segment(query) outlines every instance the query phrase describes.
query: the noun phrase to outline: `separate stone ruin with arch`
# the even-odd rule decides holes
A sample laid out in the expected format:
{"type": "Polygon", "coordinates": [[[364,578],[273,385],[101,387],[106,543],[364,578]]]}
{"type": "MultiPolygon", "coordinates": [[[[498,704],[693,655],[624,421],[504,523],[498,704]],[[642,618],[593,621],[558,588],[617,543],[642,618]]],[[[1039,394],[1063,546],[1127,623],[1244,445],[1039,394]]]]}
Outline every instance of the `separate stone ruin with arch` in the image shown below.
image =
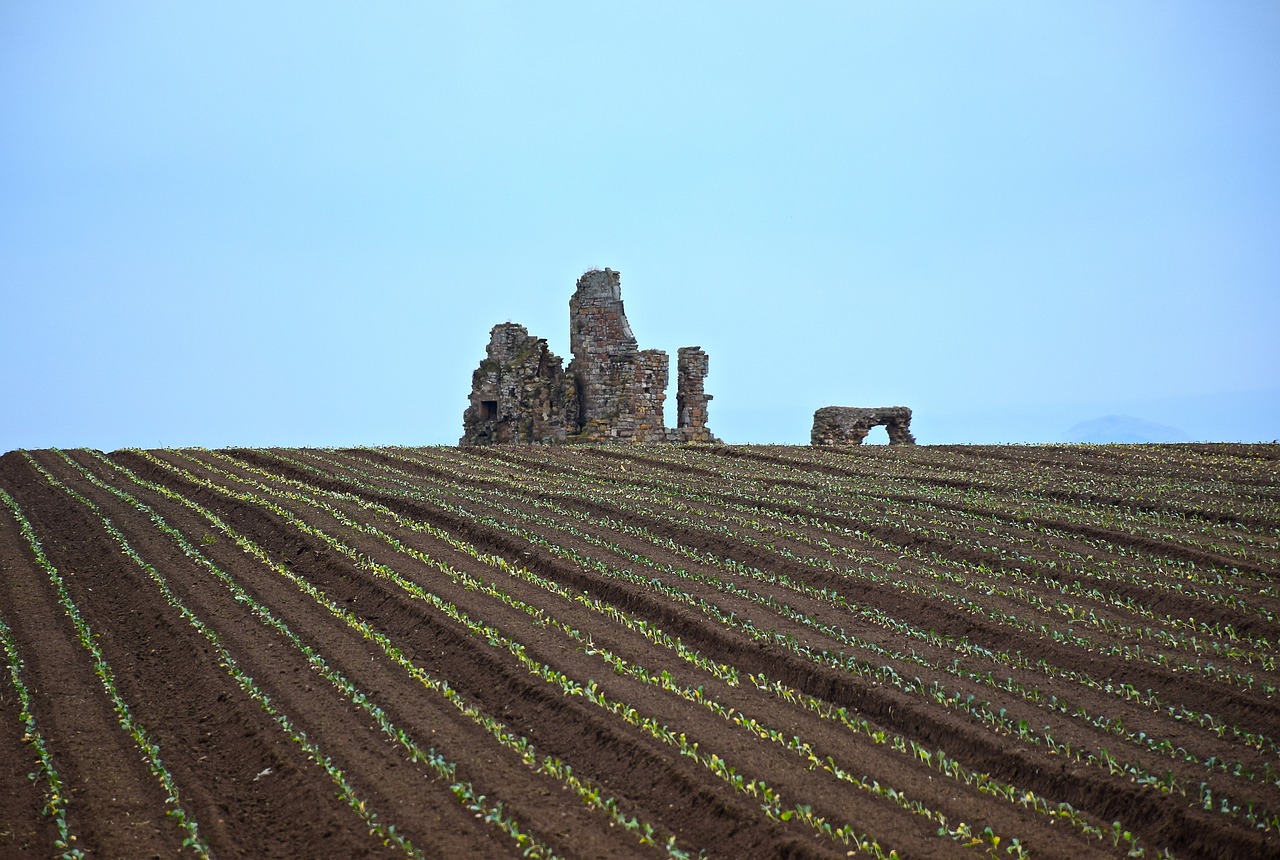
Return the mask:
{"type": "Polygon", "coordinates": [[[811,441],[812,446],[837,445],[860,445],[873,427],[886,426],[890,445],[915,445],[915,440],[910,430],[911,410],[903,406],[866,408],[828,406],[818,409],[814,414],[811,441]]]}
{"type": "Polygon", "coordinates": [[[697,346],[679,348],[677,366],[677,427],[665,427],[664,410],[669,373],[669,354],[660,350],[640,350],[627,320],[620,294],[620,273],[607,269],[587,271],[578,281],[569,303],[572,360],[566,369],[561,358],[549,351],[546,340],[530,335],[525,327],[509,321],[492,327],[486,357],[473,374],[469,406],[464,412],[461,445],[526,444],[554,444],[570,442],[719,442],[707,427],[709,395],[703,389],[709,363],[708,354],[697,346]]]}

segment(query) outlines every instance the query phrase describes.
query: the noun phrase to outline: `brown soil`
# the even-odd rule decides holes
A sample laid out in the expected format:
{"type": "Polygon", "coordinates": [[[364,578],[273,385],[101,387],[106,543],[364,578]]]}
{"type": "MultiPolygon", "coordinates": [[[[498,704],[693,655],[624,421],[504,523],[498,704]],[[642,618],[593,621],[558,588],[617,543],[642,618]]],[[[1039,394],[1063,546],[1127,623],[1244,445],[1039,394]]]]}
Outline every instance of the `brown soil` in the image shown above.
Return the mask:
{"type": "MultiPolygon", "coordinates": [[[[1280,854],[1280,711],[1274,695],[1280,611],[1280,449],[1270,445],[855,449],[663,447],[114,452],[106,463],[91,451],[10,453],[0,458],[0,486],[14,498],[103,652],[121,696],[161,752],[185,810],[216,857],[395,857],[409,853],[369,829],[293,735],[304,734],[341,770],[354,795],[425,857],[522,857],[527,847],[456,796],[463,782],[558,857],[664,856],[667,839],[691,856],[837,858],[860,852],[803,821],[803,811],[868,836],[905,857],[984,856],[991,847],[936,831],[992,828],[1003,857],[1015,837],[1035,857],[1125,856],[1111,835],[1115,820],[1154,856],[1253,858],[1280,854]],[[239,600],[208,568],[222,570],[412,742],[454,764],[450,779],[410,754],[247,601],[239,600]],[[232,678],[217,651],[108,532],[106,518],[289,720],[288,732],[232,678]],[[322,603],[372,627],[418,668],[537,751],[524,759],[322,603]],[[536,768],[554,756],[636,823],[652,825],[656,846],[581,799],[565,781],[536,768]],[[746,680],[756,672],[870,723],[869,736],[746,680]],[[784,822],[704,764],[709,755],[781,796],[784,822]],[[684,659],[634,626],[645,623],[742,678],[736,685],[684,659]],[[1028,793],[1076,808],[1103,838],[1029,808],[1028,793]],[[530,672],[526,662],[596,688],[609,708],[530,672]],[[969,778],[955,778],[893,743],[944,751],[969,778]],[[930,697],[934,688],[1002,716],[1000,725],[930,697]],[[1010,731],[1021,722],[1076,752],[1070,756],[1010,731]],[[434,599],[497,631],[477,635],[430,601],[434,599]],[[1007,783],[1012,799],[978,787],[972,773],[1007,783]],[[602,601],[632,620],[631,628],[573,596],[602,601]],[[201,559],[156,525],[157,516],[187,539],[201,559]],[[682,735],[705,759],[699,762],[669,741],[682,735]],[[641,677],[664,675],[683,697],[641,677]],[[615,672],[602,651],[639,669],[615,672]],[[764,732],[743,728],[725,715],[752,718],[764,732]],[[1086,757],[1106,750],[1121,769],[1086,757]]],[[[14,631],[39,730],[68,789],[67,820],[81,850],[98,857],[194,856],[132,738],[123,730],[47,574],[7,506],[0,508],[0,616],[14,631]]],[[[57,854],[34,751],[22,738],[16,693],[4,665],[0,694],[0,857],[57,854]]]]}

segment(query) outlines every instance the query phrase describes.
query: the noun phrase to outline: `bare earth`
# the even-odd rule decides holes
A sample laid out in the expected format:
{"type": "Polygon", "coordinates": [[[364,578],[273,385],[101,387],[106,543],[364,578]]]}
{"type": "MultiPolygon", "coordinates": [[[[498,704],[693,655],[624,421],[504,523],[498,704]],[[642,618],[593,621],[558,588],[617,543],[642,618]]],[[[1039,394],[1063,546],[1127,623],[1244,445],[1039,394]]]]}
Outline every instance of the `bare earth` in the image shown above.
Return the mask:
{"type": "Polygon", "coordinates": [[[1280,445],[1017,447],[547,447],[9,452],[0,463],[0,857],[539,857],[1145,857],[1259,858],[1280,856],[1280,445]]]}

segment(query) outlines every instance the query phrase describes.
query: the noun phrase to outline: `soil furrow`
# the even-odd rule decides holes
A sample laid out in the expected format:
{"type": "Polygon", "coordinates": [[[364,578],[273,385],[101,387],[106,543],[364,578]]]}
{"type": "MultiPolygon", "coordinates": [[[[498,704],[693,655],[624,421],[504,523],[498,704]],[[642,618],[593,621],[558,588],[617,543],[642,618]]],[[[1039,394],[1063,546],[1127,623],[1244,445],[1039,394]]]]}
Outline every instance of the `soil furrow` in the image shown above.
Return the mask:
{"type": "MultiPolygon", "coordinates": [[[[1186,733],[1190,730],[1182,715],[1176,720],[1169,720],[1162,709],[1156,709],[1158,724],[1152,726],[1156,737],[1166,738],[1171,745],[1170,749],[1183,744],[1198,750],[1203,758],[1214,756],[1215,761],[1232,762],[1239,758],[1250,770],[1255,770],[1266,760],[1247,750],[1234,749],[1213,733],[1204,733],[1189,739],[1186,733]]],[[[1136,723],[1150,723],[1153,716],[1144,709],[1133,710],[1126,700],[1099,699],[1101,692],[1083,691],[1050,683],[1042,685],[1045,695],[1052,693],[1071,701],[1079,701],[1082,694],[1088,699],[1090,713],[1101,713],[1113,719],[1120,718],[1127,726],[1136,723]]],[[[1112,746],[1120,740],[1110,735],[1103,735],[1103,746],[1112,746]]],[[[1156,761],[1155,773],[1165,773],[1167,762],[1156,761]]],[[[903,649],[917,650],[917,645],[903,642],[903,649]]],[[[997,677],[1004,677],[1005,669],[1001,666],[996,666],[997,677]]],[[[598,520],[592,524],[601,529],[606,521],[598,520]]],[[[1038,670],[1032,673],[1033,685],[1040,674],[1038,670]]],[[[907,664],[907,674],[917,670],[907,664]]],[[[842,623],[837,615],[836,624],[842,623]]]]}
{"type": "MultiPolygon", "coordinates": [[[[165,794],[142,762],[142,754],[120,724],[65,611],[58,601],[47,573],[36,564],[8,509],[0,510],[0,552],[5,561],[0,598],[0,610],[12,630],[26,665],[26,678],[42,733],[57,757],[57,765],[68,796],[68,819],[82,849],[105,857],[175,857],[183,854],[181,832],[165,815],[165,794]]],[[[74,560],[69,564],[62,560],[73,553],[86,536],[64,524],[48,524],[38,517],[40,486],[33,484],[17,453],[0,457],[0,483],[15,497],[50,557],[65,579],[97,584],[97,570],[74,560]]],[[[112,640],[115,632],[109,628],[94,630],[112,640]]]]}
{"type": "MultiPolygon", "coordinates": [[[[291,548],[297,567],[337,602],[367,607],[363,612],[434,674],[444,678],[486,710],[501,717],[517,733],[527,735],[541,753],[560,757],[584,775],[599,774],[604,789],[634,792],[614,795],[634,814],[656,816],[678,836],[694,845],[722,845],[728,856],[771,856],[774,850],[791,844],[796,851],[808,841],[795,827],[782,827],[767,821],[753,821],[752,804],[724,790],[724,785],[671,757],[665,748],[630,727],[600,716],[598,710],[566,698],[535,679],[507,653],[477,646],[472,636],[424,610],[399,589],[359,570],[324,544],[254,506],[222,498],[222,512],[256,542],[291,548]],[[696,818],[681,810],[684,820],[671,820],[672,797],[698,797],[696,818]],[[625,786],[612,784],[619,772],[628,774],[625,786]]],[[[410,564],[405,569],[450,601],[466,606],[475,598],[464,589],[449,589],[435,572],[415,571],[410,564]]],[[[344,532],[341,537],[381,560],[391,554],[390,548],[344,532]]],[[[540,659],[551,656],[538,649],[546,634],[536,630],[528,641],[529,650],[540,659]]],[[[804,849],[804,856],[829,856],[832,850],[817,842],[804,849]]],[[[331,523],[316,523],[332,534],[341,530],[331,523]]],[[[181,481],[170,473],[172,484],[181,481]]],[[[308,521],[323,519],[310,514],[308,521]]]]}
{"type": "MultiPolygon", "coordinates": [[[[413,681],[377,648],[273,572],[243,563],[244,555],[223,535],[206,552],[220,567],[240,570],[243,586],[324,656],[329,667],[343,673],[424,749],[432,748],[458,763],[457,779],[471,781],[485,797],[504,801],[505,810],[526,829],[563,846],[563,837],[541,834],[527,823],[531,818],[556,820],[556,832],[574,832],[574,850],[565,856],[595,857],[632,856],[632,845],[609,833],[608,824],[589,814],[557,784],[532,772],[442,697],[413,681]]],[[[394,745],[371,724],[357,729],[342,725],[358,717],[342,715],[355,710],[351,703],[335,696],[329,684],[307,668],[305,659],[264,626],[255,623],[228,626],[228,639],[248,653],[271,653],[261,668],[264,686],[336,757],[346,761],[348,776],[397,823],[397,829],[433,857],[464,851],[469,856],[519,856],[521,849],[459,803],[435,773],[424,766],[406,763],[407,751],[394,745]]],[[[289,551],[290,543],[277,541],[287,565],[309,579],[318,568],[335,564],[329,552],[289,551]]],[[[350,592],[338,597],[369,620],[381,621],[384,610],[372,596],[360,601],[350,592]]],[[[189,530],[211,530],[208,523],[173,505],[165,513],[189,530]]],[[[222,511],[244,533],[264,537],[259,517],[237,517],[231,508],[222,511]]],[[[399,639],[408,654],[424,654],[421,643],[399,639]]],[[[225,600],[217,586],[207,585],[210,601],[225,600]]],[[[420,621],[410,617],[405,625],[412,630],[420,621]]]]}
{"type": "MultiPolygon", "coordinates": [[[[72,590],[85,616],[94,627],[113,631],[104,644],[116,670],[118,682],[134,704],[134,709],[164,750],[164,760],[183,790],[183,801],[217,854],[224,856],[293,857],[321,850],[361,857],[401,856],[351,826],[359,820],[334,799],[334,787],[313,779],[314,766],[261,707],[249,698],[222,666],[210,642],[189,625],[139,566],[126,556],[86,506],[53,487],[42,513],[87,538],[76,551],[77,565],[95,571],[96,587],[72,590]],[[299,822],[290,827],[264,826],[264,822],[299,822]]],[[[126,510],[82,482],[73,489],[104,507],[143,559],[168,573],[167,579],[186,574],[189,581],[198,577],[190,562],[126,510]]],[[[277,664],[281,656],[275,643],[261,643],[243,652],[239,661],[256,681],[266,663],[277,664]]],[[[194,606],[212,627],[247,627],[242,608],[232,605],[194,606]]],[[[64,481],[74,481],[74,475],[47,455],[43,464],[64,481]]]]}
{"type": "MultiPolygon", "coordinates": [[[[48,801],[48,782],[39,775],[40,760],[25,734],[22,705],[8,667],[4,649],[0,646],[0,856],[53,856],[57,832],[52,817],[44,810],[48,801]]],[[[35,581],[43,573],[24,561],[25,542],[9,510],[0,507],[0,620],[13,629],[19,616],[34,618],[24,610],[15,615],[11,607],[25,604],[12,598],[21,591],[20,581],[35,581]],[[18,565],[25,565],[29,570],[18,572],[18,565]]],[[[64,751],[62,737],[55,740],[45,737],[46,747],[55,757],[54,767],[62,771],[68,754],[64,751]]],[[[37,729],[43,736],[54,717],[33,702],[37,729]]],[[[37,681],[28,662],[21,670],[20,677],[29,694],[37,681]]],[[[25,662],[35,658],[26,646],[17,656],[25,662]]],[[[82,820],[76,815],[76,825],[82,820]]]]}
{"type": "MultiPolygon", "coordinates": [[[[1198,565],[1238,571],[1261,576],[1267,576],[1271,568],[1252,562],[1149,536],[1041,515],[1010,513],[995,508],[963,504],[936,498],[890,491],[876,491],[874,499],[886,504],[922,502],[958,515],[972,514],[999,519],[1001,532],[1006,538],[1024,529],[1023,520],[1032,526],[1058,530],[1086,539],[1106,542],[1121,548],[1160,553],[1172,560],[1193,562],[1198,565]]],[[[909,545],[924,543],[941,552],[957,550],[950,543],[890,528],[879,532],[875,536],[909,545]]],[[[811,491],[828,489],[819,483],[801,479],[771,479],[759,474],[757,480],[768,481],[771,485],[811,491]]],[[[683,468],[639,454],[610,453],[613,457],[652,466],[661,470],[683,472],[683,468]]],[[[964,492],[979,486],[988,491],[999,489],[952,480],[947,486],[964,492]]],[[[1135,509],[1133,501],[1116,497],[1105,503],[1120,510],[1135,509]]],[[[862,478],[861,474],[823,467],[819,472],[851,478],[862,478]]],[[[1175,508],[1135,508],[1146,513],[1185,513],[1175,508]]],[[[717,476],[706,486],[710,492],[720,492],[724,480],[717,476]]],[[[1010,501],[1016,511],[1025,509],[1025,498],[1021,494],[1010,501]]],[[[784,513],[797,513],[798,509],[785,509],[766,502],[763,508],[784,513]]],[[[856,489],[859,494],[869,493],[870,488],[861,483],[856,489]]],[[[866,527],[870,524],[855,516],[851,521],[866,527]]],[[[1070,499],[1075,505],[1090,500],[1070,499]]],[[[1266,527],[1266,520],[1252,525],[1266,527]]],[[[796,466],[793,460],[782,460],[789,465],[796,466]]],[[[1054,493],[1045,498],[1058,498],[1054,493]]]]}
{"type": "MultiPolygon", "coordinates": [[[[1266,528],[1273,524],[1273,520],[1215,508],[1178,505],[1166,503],[1154,504],[1118,494],[1053,489],[1043,486],[1033,489],[1039,495],[1069,504],[1097,504],[1132,508],[1149,513],[1169,512],[1209,521],[1253,528],[1266,528]]],[[[912,478],[923,483],[963,490],[976,487],[995,492],[1012,492],[1019,489],[1008,482],[1008,471],[993,471],[990,479],[980,482],[936,476],[917,475],[912,478]]],[[[713,449],[709,452],[724,456],[793,467],[801,465],[789,457],[727,448],[719,451],[713,449]]],[[[805,463],[804,468],[838,477],[862,477],[864,473],[859,470],[818,463],[805,463]]],[[[851,453],[845,456],[858,457],[875,457],[871,452],[851,453]]],[[[1000,456],[994,449],[983,449],[984,453],[1000,456]]],[[[1117,473],[1113,470],[1105,470],[1109,476],[1117,473]]],[[[947,450],[943,447],[931,450],[947,450]]]]}
{"type": "MultiPolygon", "coordinates": [[[[799,713],[774,699],[765,699],[753,688],[733,688],[701,672],[696,685],[716,688],[716,694],[726,705],[755,715],[772,717],[777,725],[788,726],[788,731],[817,742],[819,746],[844,755],[846,761],[856,761],[860,772],[903,791],[956,820],[975,821],[988,812],[983,806],[989,805],[961,783],[944,784],[927,771],[916,774],[909,760],[887,748],[864,744],[807,713],[799,713]]],[[[657,653],[644,637],[621,635],[615,627],[565,601],[548,602],[546,592],[513,578],[503,580],[509,593],[556,607],[555,617],[578,625],[597,647],[623,653],[640,662],[647,661],[678,676],[688,670],[665,653],[657,653]]],[[[731,749],[743,749],[743,758],[760,768],[769,751],[752,753],[751,745],[742,745],[739,732],[725,732],[715,720],[703,721],[698,737],[707,742],[714,736],[731,749]]],[[[1029,815],[1020,818],[1023,842],[1045,846],[1051,844],[1046,820],[1029,815]]],[[[654,712],[670,714],[664,717],[674,727],[679,714],[661,709],[670,706],[646,691],[633,687],[621,693],[629,702],[648,701],[654,712]]],[[[420,535],[400,535],[408,544],[421,546],[442,557],[449,557],[451,550],[420,535]]],[[[1091,847],[1079,843],[1069,850],[1063,847],[1064,856],[1079,856],[1091,847]]],[[[466,567],[467,559],[458,555],[456,564],[466,567]]],[[[582,670],[589,673],[594,669],[588,662],[582,670]]],[[[606,667],[597,665],[595,671],[606,671],[606,667]]],[[[497,619],[498,613],[491,609],[491,617],[497,619]]],[[[693,728],[679,727],[693,734],[693,728]]],[[[562,656],[561,668],[568,666],[562,656]]],[[[780,780],[769,776],[771,784],[780,780]]]]}
{"type": "MultiPolygon", "coordinates": [[[[925,716],[926,708],[918,701],[891,689],[861,687],[848,676],[805,663],[791,656],[744,646],[738,637],[709,629],[705,622],[682,609],[638,595],[623,586],[612,589],[581,573],[570,573],[562,563],[540,550],[531,553],[526,543],[417,502],[409,504],[384,496],[379,500],[401,512],[443,524],[483,546],[524,558],[530,567],[579,587],[591,587],[593,592],[647,616],[693,642],[708,656],[780,679],[814,695],[854,708],[870,717],[929,744],[935,744],[986,769],[1086,808],[1103,808],[1101,814],[1129,821],[1150,820],[1162,806],[1147,792],[1108,780],[1094,772],[1066,772],[1059,761],[1039,762],[1039,755],[1012,750],[992,737],[975,731],[964,721],[925,716]]],[[[1181,818],[1162,823],[1164,833],[1176,833],[1180,840],[1201,838],[1205,828],[1222,831],[1230,824],[1193,810],[1181,818]]],[[[1239,844],[1247,857],[1249,841],[1239,844]]]]}
{"type": "MultiPolygon", "coordinates": [[[[1045,659],[1063,668],[1134,684],[1137,688],[1176,691],[1176,699],[1191,707],[1210,711],[1234,722],[1242,722],[1270,735],[1280,731],[1280,718],[1266,702],[1234,690],[1224,690],[1220,684],[1172,673],[1155,666],[1090,654],[1078,654],[1032,635],[988,621],[960,609],[928,601],[889,585],[860,581],[852,582],[841,574],[805,566],[772,553],[723,536],[692,529],[667,520],[659,520],[598,501],[544,494],[545,499],[568,502],[576,510],[621,520],[628,525],[648,529],[659,536],[758,568],[786,574],[817,588],[833,588],[858,595],[859,602],[872,605],[900,618],[910,617],[920,627],[1004,649],[1019,650],[1030,659],[1045,659]]],[[[1006,603],[1003,608],[1023,618],[1037,616],[1021,604],[1006,603]]],[[[1001,606],[1000,598],[984,598],[987,606],[1001,606]]],[[[1049,626],[1062,626],[1059,619],[1044,617],[1049,626]]],[[[896,566],[897,558],[884,555],[883,563],[896,566]]],[[[685,559],[673,558],[672,563],[689,564],[685,559]]],[[[1211,613],[1202,613],[1199,617],[1216,620],[1211,613]]],[[[1056,593],[1045,590],[1045,595],[1055,599],[1056,593]]]]}
{"type": "MultiPolygon", "coordinates": [[[[37,470],[19,452],[0,457],[0,484],[17,497],[114,671],[115,684],[161,751],[185,809],[217,856],[404,856],[408,839],[428,857],[654,857],[670,856],[832,858],[898,850],[906,857],[966,857],[1024,849],[1041,858],[1120,857],[1136,844],[1149,856],[1250,858],[1280,854],[1280,713],[1274,704],[1280,608],[1280,445],[988,447],[607,446],[115,452],[36,452],[37,470]],[[829,834],[844,822],[880,841],[848,844],[829,834]],[[338,791],[377,814],[368,826],[338,791]]],[[[165,790],[119,722],[66,613],[7,509],[0,512],[0,614],[14,630],[41,729],[69,791],[65,821],[96,856],[182,856],[182,829],[166,818],[165,790]]],[[[48,853],[55,835],[30,744],[23,744],[12,683],[0,677],[0,848],[48,853]]]]}

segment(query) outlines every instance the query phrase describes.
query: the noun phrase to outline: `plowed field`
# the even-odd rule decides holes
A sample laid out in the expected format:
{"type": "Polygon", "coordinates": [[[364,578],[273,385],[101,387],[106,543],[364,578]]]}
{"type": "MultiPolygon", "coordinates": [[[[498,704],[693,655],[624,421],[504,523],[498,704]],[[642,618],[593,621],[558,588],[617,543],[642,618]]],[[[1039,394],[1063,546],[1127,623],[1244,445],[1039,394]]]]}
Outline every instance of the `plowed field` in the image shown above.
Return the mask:
{"type": "Polygon", "coordinates": [[[375,857],[754,858],[933,857],[1280,857],[1280,445],[807,448],[800,447],[440,448],[8,452],[0,466],[0,856],[343,858],[375,857]]]}

